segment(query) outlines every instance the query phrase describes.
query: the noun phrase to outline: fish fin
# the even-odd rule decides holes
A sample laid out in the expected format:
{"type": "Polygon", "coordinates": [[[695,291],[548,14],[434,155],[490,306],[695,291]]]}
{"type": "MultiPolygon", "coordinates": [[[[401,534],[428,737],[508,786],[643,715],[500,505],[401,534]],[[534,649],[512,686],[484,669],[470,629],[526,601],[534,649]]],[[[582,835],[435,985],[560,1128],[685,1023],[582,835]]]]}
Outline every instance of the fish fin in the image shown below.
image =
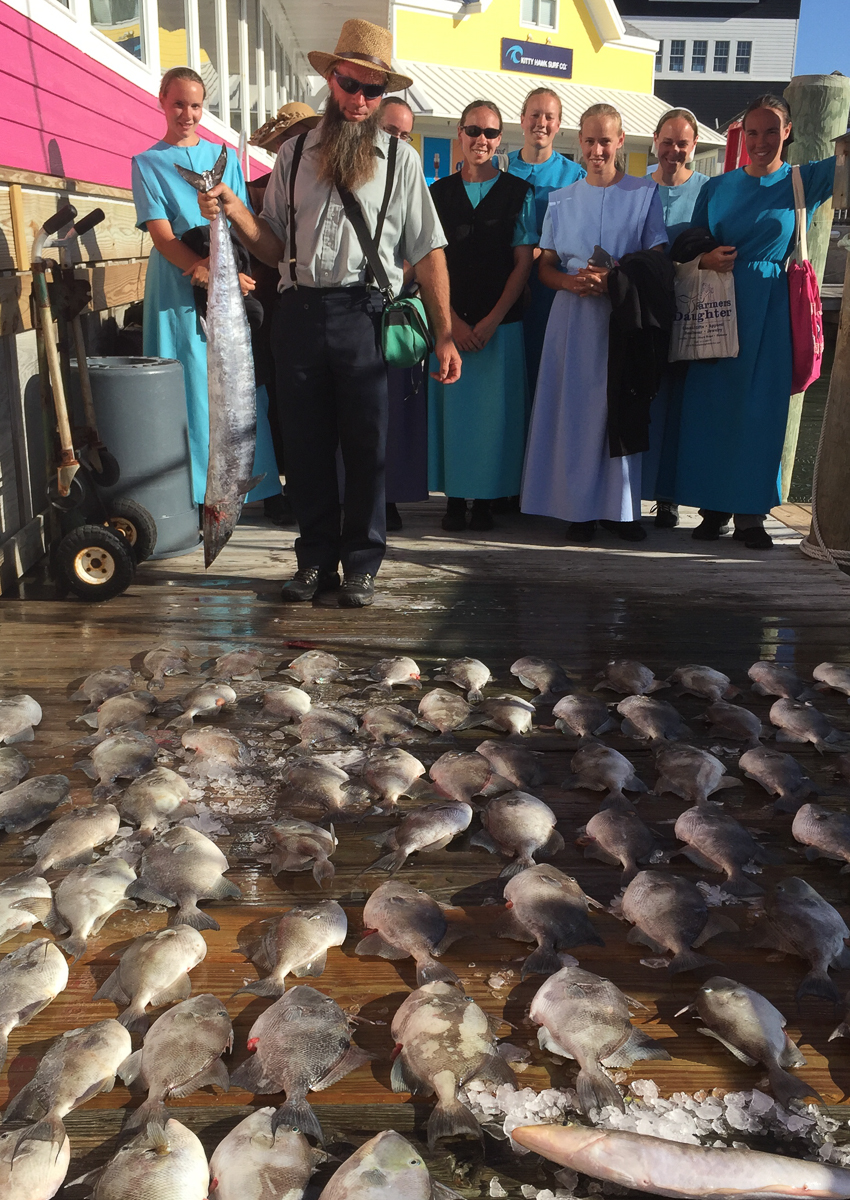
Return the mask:
{"type": "Polygon", "coordinates": [[[812,1087],[800,1078],[779,1067],[774,1066],[768,1068],[768,1078],[771,1089],[776,1100],[787,1109],[791,1099],[804,1099],[810,1096],[815,1097],[821,1104],[825,1103],[822,1096],[812,1087]]]}
{"type": "Polygon", "coordinates": [[[533,935],[520,921],[514,912],[506,909],[498,919],[495,928],[495,934],[498,938],[525,942],[529,943],[535,940],[533,935]]]}
{"type": "Polygon", "coordinates": [[[371,865],[367,870],[372,871],[380,870],[385,871],[392,875],[398,872],[404,865],[408,857],[407,851],[403,849],[398,849],[392,853],[384,856],[371,865]]]}
{"type": "Polygon", "coordinates": [[[10,745],[23,742],[29,742],[35,740],[34,727],[30,726],[12,736],[5,737],[5,744],[10,745]]]}
{"type": "Polygon", "coordinates": [[[726,879],[721,886],[724,890],[737,897],[752,897],[764,895],[764,889],[752,879],[745,874],[739,866],[726,879]]]}
{"type": "Polygon", "coordinates": [[[532,857],[521,855],[510,862],[499,872],[499,879],[511,879],[526,870],[537,865],[532,857]]]}
{"type": "Polygon", "coordinates": [[[373,932],[362,939],[355,948],[355,954],[362,956],[377,956],[392,961],[402,960],[410,957],[409,953],[391,945],[378,932],[373,932]]]}
{"type": "Polygon", "coordinates": [[[250,994],[258,996],[269,996],[280,997],[285,993],[285,980],[277,980],[271,975],[246,985],[234,992],[233,996],[244,994],[250,994]]]}
{"type": "Polygon", "coordinates": [[[713,790],[712,794],[720,790],[729,789],[740,788],[744,787],[744,781],[729,775],[724,775],[719,781],[713,790]]]}
{"type": "Polygon", "coordinates": [[[174,899],[167,897],[146,883],[144,879],[137,879],[127,887],[126,896],[149,903],[162,905],[168,907],[175,907],[174,899]]]}
{"type": "Polygon", "coordinates": [[[87,940],[80,935],[72,935],[61,942],[58,942],[59,947],[63,952],[69,956],[72,964],[76,963],[85,953],[87,946],[87,940]]]}
{"type": "Polygon", "coordinates": [[[579,1102],[585,1114],[589,1114],[592,1109],[612,1106],[624,1113],[625,1107],[623,1099],[615,1083],[605,1075],[596,1063],[580,1068],[577,1076],[576,1085],[579,1102]]]}
{"type": "Polygon", "coordinates": [[[236,1087],[257,1095],[274,1094],[281,1090],[280,1085],[264,1075],[261,1063],[256,1055],[251,1055],[232,1074],[230,1080],[231,1087],[236,1087]]]}
{"type": "Polygon", "coordinates": [[[806,994],[830,1000],[836,1005],[841,1003],[842,997],[834,983],[825,970],[812,969],[804,978],[797,989],[796,996],[798,1004],[806,994]]]}
{"type": "Polygon", "coordinates": [[[320,1144],[324,1146],[324,1134],[312,1108],[306,1100],[296,1101],[288,1101],[275,1112],[271,1125],[272,1137],[276,1134],[277,1129],[283,1127],[288,1128],[294,1131],[299,1131],[307,1137],[312,1138],[320,1144]]]}
{"type": "MultiPolygon", "coordinates": [[[[60,936],[69,932],[71,927],[68,924],[61,916],[56,908],[55,901],[51,905],[49,911],[42,920],[42,924],[53,933],[60,936]]],[[[27,906],[26,901],[23,905],[27,906]]]]}
{"type": "Polygon", "coordinates": [[[190,997],[192,989],[192,984],[188,974],[184,972],[178,979],[151,996],[150,1003],[151,1007],[159,1007],[169,1004],[184,1001],[190,997]]]}
{"type": "Polygon", "coordinates": [[[123,1132],[128,1133],[132,1131],[141,1130],[158,1126],[164,1129],[167,1118],[167,1109],[162,1099],[149,1097],[136,1109],[128,1112],[123,1127],[123,1132]]]}
{"type": "Polygon", "coordinates": [[[655,953],[662,953],[665,949],[663,945],[651,937],[651,936],[636,925],[629,930],[626,936],[626,941],[632,945],[637,944],[645,945],[655,953]]]}
{"type": "Polygon", "coordinates": [[[538,974],[551,975],[556,973],[561,969],[562,965],[557,953],[551,946],[540,946],[525,960],[520,974],[523,982],[528,974],[538,974]]]}
{"type": "Polygon", "coordinates": [[[785,1069],[793,1067],[797,1067],[806,1065],[806,1060],[799,1048],[786,1032],[786,1044],[779,1056],[779,1065],[785,1069]]]}
{"type": "MultiPolygon", "coordinates": [[[[91,728],[97,729],[98,719],[97,710],[79,715],[75,720],[76,723],[84,723],[91,728]]],[[[86,743],[79,742],[75,744],[84,744],[86,743]]]]}
{"type": "Polygon", "coordinates": [[[757,1060],[748,1055],[733,1045],[733,1044],[713,1030],[703,1027],[698,1027],[697,1032],[705,1036],[713,1038],[723,1045],[735,1058],[749,1066],[757,1066],[757,1060]]]}
{"type": "Polygon", "coordinates": [[[56,1148],[57,1157],[66,1136],[66,1131],[62,1120],[57,1116],[50,1115],[30,1126],[21,1130],[16,1141],[15,1147],[12,1157],[13,1164],[21,1149],[27,1142],[38,1141],[52,1143],[56,1148]]]}
{"type": "Polygon", "coordinates": [[[82,771],[91,779],[97,779],[98,775],[91,758],[84,758],[73,764],[74,768],[82,771]]]}
{"type": "Polygon", "coordinates": [[[830,965],[836,969],[847,969],[850,965],[850,948],[844,946],[833,959],[830,965]]]}
{"type": "Polygon", "coordinates": [[[765,696],[772,695],[772,693],[760,683],[754,682],[751,686],[751,690],[756,694],[760,696],[765,696]]]}
{"type": "Polygon", "coordinates": [[[312,871],[313,877],[315,881],[320,888],[324,887],[326,883],[330,884],[335,875],[335,869],[334,864],[327,858],[315,860],[312,871]]]}
{"type": "Polygon", "coordinates": [[[324,972],[327,962],[327,951],[326,949],[313,956],[309,963],[301,964],[292,967],[290,972],[298,978],[309,977],[318,977],[324,972]]]}
{"type": "Polygon", "coordinates": [[[597,842],[594,841],[584,846],[584,858],[592,858],[602,862],[607,865],[616,866],[621,865],[620,860],[601,847],[597,842]]]}
{"type": "Polygon", "coordinates": [[[96,992],[93,998],[94,1000],[105,999],[109,999],[118,1004],[126,1004],[130,1003],[130,998],[121,986],[119,980],[119,970],[117,967],[107,978],[96,992]]]}
{"type": "Polygon", "coordinates": [[[542,1048],[567,1059],[574,1059],[574,1055],[560,1044],[545,1026],[538,1027],[537,1039],[539,1046],[542,1048]]]}
{"type": "Polygon", "coordinates": [[[391,1072],[391,1085],[393,1092],[398,1093],[408,1092],[412,1094],[429,1095],[433,1093],[433,1089],[427,1081],[419,1078],[405,1061],[400,1053],[393,1061],[391,1072]]]}
{"type": "Polygon", "coordinates": [[[137,1007],[135,1003],[132,1004],[121,1013],[117,1017],[118,1022],[131,1033],[146,1033],[150,1024],[150,1019],[144,1009],[137,1007]]]}
{"type": "Polygon", "coordinates": [[[431,1191],[430,1200],[463,1200],[462,1195],[441,1183],[432,1179],[431,1182],[431,1191]]]}
{"type": "Polygon", "coordinates": [[[199,909],[196,903],[185,903],[174,913],[169,914],[168,927],[174,927],[181,924],[186,924],[199,931],[204,930],[220,930],[220,925],[213,917],[199,909]]]}
{"type": "Polygon", "coordinates": [[[722,871],[721,867],[697,849],[687,845],[677,852],[686,857],[696,866],[702,869],[716,873],[722,871]]]}
{"type": "Polygon", "coordinates": [[[628,718],[624,718],[621,724],[621,732],[626,736],[642,740],[646,740],[645,736],[637,726],[628,718]]]}
{"type": "Polygon", "coordinates": [[[34,1079],[22,1089],[12,1101],[7,1105],[3,1115],[3,1122],[18,1121],[31,1123],[40,1119],[49,1111],[50,1104],[41,1083],[37,1087],[34,1079]]]}
{"type": "Polygon", "coordinates": [[[482,829],[477,832],[470,838],[469,845],[483,848],[492,854],[499,852],[499,847],[488,831],[482,829]]]}
{"type": "Polygon", "coordinates": [[[548,840],[538,853],[545,857],[552,857],[561,852],[565,847],[565,841],[562,835],[554,828],[548,840]]]}
{"type": "Polygon", "coordinates": [[[498,1052],[494,1052],[488,1055],[480,1068],[476,1072],[474,1077],[491,1084],[500,1085],[507,1084],[516,1086],[516,1077],[508,1062],[498,1052]]]}
{"type": "Polygon", "coordinates": [[[183,1099],[206,1086],[213,1086],[224,1092],[228,1092],[230,1088],[230,1079],[226,1068],[221,1059],[217,1060],[184,1084],[169,1091],[170,1098],[183,1099]]]}
{"type": "Polygon", "coordinates": [[[129,1085],[134,1082],[138,1078],[141,1066],[142,1048],[127,1056],[119,1066],[117,1070],[117,1074],[125,1085],[129,1085]]]}
{"type": "Polygon", "coordinates": [[[311,1090],[316,1091],[324,1090],[333,1085],[350,1073],[374,1059],[372,1055],[358,1046],[352,1044],[340,1060],[318,1081],[311,1084],[311,1090]]]}
{"type": "Polygon", "coordinates": [[[178,164],[174,163],[174,166],[183,179],[200,192],[206,192],[207,190],[204,175],[183,167],[178,164]]]}
{"type": "Polygon", "coordinates": [[[716,964],[718,960],[706,955],[699,954],[690,948],[677,952],[670,961],[667,968],[669,975],[697,969],[704,966],[716,964]]]}
{"type": "Polygon", "coordinates": [[[237,490],[241,496],[245,496],[262,482],[267,474],[263,472],[237,484],[237,490]]]}
{"type": "Polygon", "coordinates": [[[421,987],[428,983],[439,982],[454,984],[459,984],[459,979],[455,972],[445,965],[431,958],[417,962],[417,986],[421,987]]]}
{"type": "Polygon", "coordinates": [[[433,1152],[438,1141],[447,1138],[468,1135],[483,1142],[483,1130],[471,1111],[456,1098],[451,1101],[438,1103],[430,1115],[427,1125],[427,1138],[429,1149],[433,1152]]]}
{"type": "Polygon", "coordinates": [[[217,882],[210,888],[208,898],[218,900],[232,899],[236,900],[241,899],[242,895],[241,889],[234,883],[223,876],[221,876],[217,882]]]}
{"type": "Polygon", "coordinates": [[[658,1042],[639,1028],[632,1027],[628,1039],[611,1055],[601,1060],[604,1066],[611,1068],[625,1068],[640,1060],[668,1060],[672,1057],[658,1042]]]}
{"type": "Polygon", "coordinates": [[[843,1037],[850,1037],[850,1025],[846,1020],[843,1021],[833,1030],[828,1039],[830,1041],[843,1037]]]}
{"type": "Polygon", "coordinates": [[[694,947],[699,947],[722,932],[739,932],[739,925],[731,918],[718,912],[711,912],[701,933],[692,943],[694,947]]]}
{"type": "Polygon", "coordinates": [[[366,835],[363,840],[367,840],[380,847],[384,847],[387,843],[391,836],[395,831],[394,827],[390,829],[366,835]]]}
{"type": "Polygon", "coordinates": [[[645,694],[649,694],[661,690],[669,688],[671,686],[670,682],[656,679],[646,688],[645,694]]]}

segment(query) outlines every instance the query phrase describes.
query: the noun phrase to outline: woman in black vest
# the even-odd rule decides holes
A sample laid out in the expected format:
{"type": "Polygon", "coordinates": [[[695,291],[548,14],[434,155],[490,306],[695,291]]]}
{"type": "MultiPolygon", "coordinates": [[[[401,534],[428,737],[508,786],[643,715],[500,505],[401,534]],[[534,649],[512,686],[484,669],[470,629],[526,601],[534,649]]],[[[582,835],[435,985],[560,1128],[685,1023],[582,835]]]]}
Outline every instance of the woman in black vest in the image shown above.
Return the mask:
{"type": "Polygon", "coordinates": [[[446,249],[451,289],[452,333],[464,363],[460,380],[448,388],[429,380],[429,482],[431,490],[444,491],[449,500],[441,526],[451,532],[467,528],[467,498],[473,498],[470,530],[492,529],[491,499],[518,494],[521,482],[529,404],[525,367],[522,319],[522,299],[537,241],[533,187],[515,176],[501,173],[491,163],[501,139],[502,119],[496,104],[480,99],[465,107],[458,130],[463,160],[460,171],[434,182],[430,189],[448,242],[446,249]]]}

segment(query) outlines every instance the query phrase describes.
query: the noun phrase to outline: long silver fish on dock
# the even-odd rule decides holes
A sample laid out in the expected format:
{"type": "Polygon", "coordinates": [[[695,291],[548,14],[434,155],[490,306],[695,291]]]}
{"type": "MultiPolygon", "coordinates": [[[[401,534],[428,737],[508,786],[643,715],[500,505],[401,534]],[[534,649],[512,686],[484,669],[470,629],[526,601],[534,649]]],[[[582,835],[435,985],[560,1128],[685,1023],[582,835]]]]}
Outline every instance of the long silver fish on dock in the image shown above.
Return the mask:
{"type": "MultiPolygon", "coordinates": [[[[210,441],[203,519],[205,567],[209,567],[228,541],[238,521],[246,494],[260,481],[252,476],[256,437],[256,393],[250,334],[227,220],[221,211],[210,224],[209,291],[205,327],[207,347],[210,441]]],[[[207,192],[222,181],[227,159],[227,150],[225,146],[211,171],[197,173],[174,164],[180,175],[200,192],[207,192]]]]}

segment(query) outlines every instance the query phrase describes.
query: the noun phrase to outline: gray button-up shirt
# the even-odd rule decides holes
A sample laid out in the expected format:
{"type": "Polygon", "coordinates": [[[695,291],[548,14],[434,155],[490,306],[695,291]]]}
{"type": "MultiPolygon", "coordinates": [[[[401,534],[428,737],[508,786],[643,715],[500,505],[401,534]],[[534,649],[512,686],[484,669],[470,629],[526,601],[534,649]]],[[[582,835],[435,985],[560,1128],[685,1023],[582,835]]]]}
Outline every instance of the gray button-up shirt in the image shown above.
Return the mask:
{"type": "MultiPolygon", "coordinates": [[[[313,287],[334,287],[362,285],[366,282],[366,259],[355,232],[346,215],[336,188],[317,180],[317,146],[322,124],[308,133],[295,183],[297,267],[297,284],[313,287]]],[[[393,186],[379,249],[393,292],[400,291],[403,280],[403,259],[414,265],[428,253],[447,244],[414,147],[399,140],[393,186]]],[[[279,264],[279,291],[292,287],[289,263],[289,178],[296,137],[282,145],[265,194],[262,217],[286,248],[279,264]]],[[[373,177],[355,192],[368,227],[374,235],[386,185],[387,157],[390,135],[379,129],[375,139],[377,165],[373,177]]]]}

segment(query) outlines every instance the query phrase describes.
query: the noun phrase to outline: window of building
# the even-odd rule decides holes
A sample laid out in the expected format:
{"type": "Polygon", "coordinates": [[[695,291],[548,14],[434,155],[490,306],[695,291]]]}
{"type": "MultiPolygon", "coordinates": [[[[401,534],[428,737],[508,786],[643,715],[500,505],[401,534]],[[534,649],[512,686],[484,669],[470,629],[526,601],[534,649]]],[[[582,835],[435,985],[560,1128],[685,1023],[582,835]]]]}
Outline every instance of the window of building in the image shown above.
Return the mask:
{"type": "Polygon", "coordinates": [[[188,57],[185,10],[183,0],[158,0],[157,8],[158,13],[160,61],[162,74],[175,67],[184,66],[188,63],[188,57]]]}
{"type": "Polygon", "coordinates": [[[271,25],[265,13],[263,13],[262,21],[264,68],[264,105],[266,119],[276,113],[275,97],[273,92],[274,43],[271,25]]]}
{"type": "Polygon", "coordinates": [[[658,72],[663,70],[664,41],[660,39],[655,57],[655,70],[658,72]]]}
{"type": "Polygon", "coordinates": [[[717,73],[727,73],[728,69],[730,48],[730,42],[727,40],[723,41],[716,41],[714,45],[714,53],[713,70],[717,73]]]}
{"type": "Polygon", "coordinates": [[[237,132],[241,132],[243,126],[242,119],[242,92],[240,66],[239,4],[230,3],[226,5],[227,21],[228,75],[229,82],[230,126],[237,132]]]}
{"type": "Polygon", "coordinates": [[[555,29],[557,25],[557,0],[521,0],[521,9],[520,18],[522,24],[551,29],[555,29]]]}
{"type": "Polygon", "coordinates": [[[670,72],[684,72],[686,40],[672,39],[670,43],[669,68],[670,72]]]}
{"type": "Polygon", "coordinates": [[[284,57],[282,45],[279,38],[275,37],[274,53],[275,57],[276,84],[277,88],[276,106],[279,107],[287,102],[284,66],[284,57]]]}
{"type": "Polygon", "coordinates": [[[141,61],[146,61],[142,26],[141,5],[140,0],[90,0],[90,9],[92,26],[120,47],[141,61]]]}
{"type": "Polygon", "coordinates": [[[692,46],[691,71],[695,73],[705,73],[706,71],[708,48],[708,44],[707,40],[694,40],[692,46]]]}
{"type": "Polygon", "coordinates": [[[247,0],[248,51],[248,73],[250,108],[250,133],[255,132],[258,127],[258,73],[257,68],[259,33],[257,0],[247,0]]]}
{"type": "Polygon", "coordinates": [[[198,0],[200,71],[206,89],[205,108],[217,117],[221,117],[221,98],[215,4],[215,0],[198,0]]]}
{"type": "Polygon", "coordinates": [[[737,41],[737,47],[735,65],[735,71],[739,73],[749,73],[751,68],[752,46],[752,41],[737,41]]]}

